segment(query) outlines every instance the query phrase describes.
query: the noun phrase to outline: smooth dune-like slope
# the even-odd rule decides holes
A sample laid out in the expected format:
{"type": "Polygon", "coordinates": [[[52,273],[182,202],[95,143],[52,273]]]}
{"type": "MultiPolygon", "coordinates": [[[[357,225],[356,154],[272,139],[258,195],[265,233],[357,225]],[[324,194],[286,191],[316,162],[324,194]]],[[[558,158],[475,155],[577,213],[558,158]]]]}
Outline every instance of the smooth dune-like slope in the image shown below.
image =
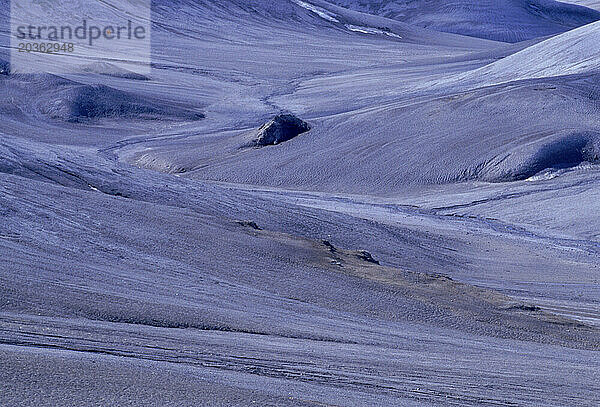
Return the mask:
{"type": "MultiPolygon", "coordinates": [[[[594,51],[585,53],[586,48],[593,49],[597,24],[592,24],[530,47],[485,67],[469,71],[469,64],[458,60],[454,63],[438,59],[424,76],[420,76],[419,60],[409,63],[393,62],[387,67],[359,67],[294,81],[292,88],[283,89],[267,98],[271,105],[296,113],[312,125],[312,130],[279,146],[260,150],[242,149],[250,129],[246,127],[238,131],[212,132],[210,137],[190,136],[183,142],[139,151],[135,146],[122,152],[138,165],[165,171],[188,172],[192,177],[220,181],[316,190],[387,194],[400,192],[405,186],[475,180],[499,182],[527,179],[541,172],[573,167],[598,161],[598,124],[594,115],[597,109],[594,78],[551,79],[557,72],[591,74],[594,70],[594,51]],[[539,78],[532,82],[486,88],[481,87],[496,83],[494,69],[513,80],[539,78]],[[541,123],[538,119],[543,111],[547,119],[541,123]],[[461,70],[469,72],[457,75],[451,70],[461,70]],[[528,76],[519,72],[539,72],[528,76]]],[[[392,43],[399,59],[418,50],[418,46],[400,41],[392,43]]],[[[474,52],[472,64],[483,64],[474,52]]],[[[374,36],[364,32],[357,40],[374,36]]],[[[452,50],[439,48],[442,54],[452,50]]]]}
{"type": "Polygon", "coordinates": [[[499,61],[472,72],[466,75],[466,81],[470,78],[482,80],[490,84],[527,79],[594,73],[600,71],[600,48],[598,44],[600,40],[600,21],[548,39],[525,49],[499,61]]]}
{"type": "MultiPolygon", "coordinates": [[[[210,137],[191,136],[182,141],[139,151],[135,146],[121,151],[137,165],[164,171],[188,172],[192,177],[220,181],[327,191],[386,194],[398,193],[408,186],[446,183],[475,180],[499,182],[527,179],[539,173],[597,163],[599,130],[595,114],[597,110],[595,77],[550,78],[560,71],[593,74],[593,52],[584,52],[595,43],[596,23],[535,45],[485,67],[469,71],[469,64],[463,62],[447,63],[440,58],[423,77],[418,59],[411,63],[393,63],[389,67],[365,68],[361,67],[299,80],[294,86],[267,98],[272,105],[295,112],[312,125],[312,130],[279,146],[261,150],[241,149],[251,129],[245,128],[238,131],[212,132],[210,137]],[[493,70],[497,65],[507,78],[522,79],[519,72],[539,71],[534,80],[517,84],[481,88],[495,83],[493,70]],[[468,73],[454,75],[460,68],[468,73]],[[538,121],[541,113],[547,118],[542,122],[538,121]],[[545,66],[555,67],[551,71],[543,70],[545,66]]],[[[415,45],[401,42],[393,47],[400,57],[416,51],[415,45]]],[[[477,54],[473,54],[473,64],[480,63],[477,54]]]]}
{"type": "MultiPolygon", "coordinates": [[[[137,406],[230,405],[458,406],[590,406],[599,404],[600,251],[599,238],[600,132],[597,71],[582,69],[568,76],[518,78],[518,69],[546,71],[535,46],[556,62],[548,43],[509,44],[431,30],[315,0],[159,0],[153,2],[153,72],[142,77],[112,63],[86,63],[81,74],[0,75],[0,297],[0,406],[125,405],[137,406]],[[493,68],[506,79],[497,85],[481,72],[493,68]],[[504,59],[514,58],[513,66],[494,67],[504,59]]],[[[133,0],[94,2],[106,18],[135,16],[139,3],[133,0]]],[[[567,54],[588,37],[576,31],[548,40],[560,42],[565,70],[577,64],[578,54],[567,54]]],[[[87,13],[73,0],[73,20],[87,13]]]]}

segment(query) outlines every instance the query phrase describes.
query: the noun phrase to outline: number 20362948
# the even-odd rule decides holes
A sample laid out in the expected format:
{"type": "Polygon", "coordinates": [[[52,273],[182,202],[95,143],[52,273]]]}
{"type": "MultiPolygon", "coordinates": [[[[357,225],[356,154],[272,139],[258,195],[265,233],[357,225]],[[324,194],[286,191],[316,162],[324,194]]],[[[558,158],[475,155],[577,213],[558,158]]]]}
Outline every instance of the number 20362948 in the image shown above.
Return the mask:
{"type": "Polygon", "coordinates": [[[34,52],[51,54],[66,53],[70,53],[74,52],[74,44],[72,43],[44,42],[40,43],[36,42],[23,42],[18,44],[17,48],[19,52],[25,52],[29,53],[34,52]]]}

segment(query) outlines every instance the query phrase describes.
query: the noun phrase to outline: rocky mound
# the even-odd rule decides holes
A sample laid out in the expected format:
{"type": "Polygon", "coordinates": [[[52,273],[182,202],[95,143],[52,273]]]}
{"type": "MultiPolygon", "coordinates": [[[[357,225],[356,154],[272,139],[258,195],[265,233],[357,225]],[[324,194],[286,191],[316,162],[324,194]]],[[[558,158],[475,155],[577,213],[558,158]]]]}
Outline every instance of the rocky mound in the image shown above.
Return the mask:
{"type": "Polygon", "coordinates": [[[75,85],[56,90],[51,97],[44,101],[40,107],[41,112],[52,118],[72,122],[78,122],[89,119],[114,118],[124,118],[154,120],[199,120],[204,116],[200,113],[180,108],[161,105],[159,102],[128,92],[121,91],[104,85],[75,85]]]}
{"type": "Polygon", "coordinates": [[[555,170],[575,167],[583,163],[595,164],[600,162],[600,134],[594,133],[577,133],[562,136],[548,140],[541,140],[518,148],[504,155],[496,157],[484,166],[480,175],[481,180],[496,182],[501,182],[521,180],[529,178],[545,170],[555,170]]]}
{"type": "Polygon", "coordinates": [[[310,130],[310,125],[292,114],[281,114],[274,117],[272,120],[260,127],[252,144],[261,147],[271,145],[275,145],[290,140],[295,137],[310,130]]]}

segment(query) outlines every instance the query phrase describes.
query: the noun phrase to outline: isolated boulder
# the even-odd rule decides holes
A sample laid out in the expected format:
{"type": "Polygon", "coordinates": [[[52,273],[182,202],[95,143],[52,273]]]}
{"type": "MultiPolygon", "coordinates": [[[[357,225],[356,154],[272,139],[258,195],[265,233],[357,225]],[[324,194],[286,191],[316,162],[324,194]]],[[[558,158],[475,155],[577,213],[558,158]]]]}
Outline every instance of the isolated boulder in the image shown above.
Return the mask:
{"type": "Polygon", "coordinates": [[[262,146],[275,145],[289,140],[297,136],[310,130],[310,125],[292,114],[281,114],[276,116],[270,121],[259,128],[256,137],[253,141],[253,144],[257,146],[262,146]]]}

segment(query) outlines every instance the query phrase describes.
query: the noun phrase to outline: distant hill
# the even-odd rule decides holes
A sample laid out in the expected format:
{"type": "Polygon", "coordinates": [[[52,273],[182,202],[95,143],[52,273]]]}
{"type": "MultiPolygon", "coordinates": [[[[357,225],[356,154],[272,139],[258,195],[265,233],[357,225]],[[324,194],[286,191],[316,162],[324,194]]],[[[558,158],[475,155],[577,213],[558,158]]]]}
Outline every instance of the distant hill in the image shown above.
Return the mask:
{"type": "MultiPolygon", "coordinates": [[[[440,31],[512,43],[560,33],[599,20],[600,12],[577,5],[548,0],[331,0],[331,2],[344,7],[390,18],[400,21],[440,31]]],[[[587,3],[600,3],[596,1],[587,1],[587,3]]]]}
{"type": "Polygon", "coordinates": [[[600,0],[566,0],[566,2],[583,6],[591,8],[598,10],[600,10],[600,0]]]}

